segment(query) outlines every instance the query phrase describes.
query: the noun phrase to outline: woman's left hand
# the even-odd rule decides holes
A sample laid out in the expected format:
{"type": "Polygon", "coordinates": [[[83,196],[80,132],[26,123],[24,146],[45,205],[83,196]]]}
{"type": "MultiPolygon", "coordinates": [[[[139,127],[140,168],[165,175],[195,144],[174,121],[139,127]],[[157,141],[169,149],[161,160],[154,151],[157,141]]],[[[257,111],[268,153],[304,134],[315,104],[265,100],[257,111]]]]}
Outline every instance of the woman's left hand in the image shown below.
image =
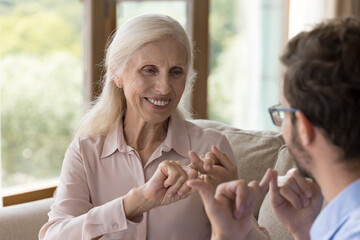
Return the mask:
{"type": "Polygon", "coordinates": [[[230,181],[238,179],[237,167],[227,156],[226,154],[218,150],[216,146],[212,146],[211,151],[200,157],[194,152],[190,151],[189,155],[191,162],[189,166],[195,169],[201,173],[205,181],[209,183],[215,188],[221,183],[230,181]]]}

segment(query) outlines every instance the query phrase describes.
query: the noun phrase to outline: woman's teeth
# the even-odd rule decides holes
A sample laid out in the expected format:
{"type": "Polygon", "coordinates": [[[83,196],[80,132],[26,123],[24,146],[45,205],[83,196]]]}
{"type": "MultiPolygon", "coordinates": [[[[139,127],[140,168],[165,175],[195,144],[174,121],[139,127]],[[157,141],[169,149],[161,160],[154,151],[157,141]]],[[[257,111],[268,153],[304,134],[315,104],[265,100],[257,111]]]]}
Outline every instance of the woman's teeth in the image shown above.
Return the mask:
{"type": "Polygon", "coordinates": [[[169,102],[169,100],[163,101],[155,100],[150,98],[146,98],[148,101],[155,105],[160,106],[164,106],[168,104],[169,102]]]}

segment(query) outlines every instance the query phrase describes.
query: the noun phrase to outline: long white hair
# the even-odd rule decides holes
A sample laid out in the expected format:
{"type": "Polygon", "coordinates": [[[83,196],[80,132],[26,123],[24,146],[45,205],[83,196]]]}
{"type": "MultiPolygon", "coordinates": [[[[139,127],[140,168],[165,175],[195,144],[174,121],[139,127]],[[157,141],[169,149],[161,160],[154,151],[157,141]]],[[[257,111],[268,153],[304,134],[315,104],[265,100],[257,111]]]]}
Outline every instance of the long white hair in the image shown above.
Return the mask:
{"type": "MultiPolygon", "coordinates": [[[[115,79],[122,74],[132,54],[143,45],[147,43],[163,39],[167,37],[171,37],[176,40],[181,47],[186,51],[187,61],[187,77],[185,90],[183,96],[190,97],[192,87],[196,77],[196,74],[193,68],[193,48],[188,36],[183,28],[177,21],[166,15],[151,14],[147,14],[134,17],[129,20],[119,28],[117,30],[110,40],[107,48],[105,62],[106,72],[103,79],[103,89],[101,94],[92,104],[90,110],[86,113],[81,122],[79,127],[75,133],[75,137],[94,137],[106,133],[119,116],[123,116],[126,109],[126,100],[122,88],[118,88],[114,82],[115,79]]],[[[184,110],[178,110],[177,112],[186,117],[190,117],[189,113],[184,110]]]]}

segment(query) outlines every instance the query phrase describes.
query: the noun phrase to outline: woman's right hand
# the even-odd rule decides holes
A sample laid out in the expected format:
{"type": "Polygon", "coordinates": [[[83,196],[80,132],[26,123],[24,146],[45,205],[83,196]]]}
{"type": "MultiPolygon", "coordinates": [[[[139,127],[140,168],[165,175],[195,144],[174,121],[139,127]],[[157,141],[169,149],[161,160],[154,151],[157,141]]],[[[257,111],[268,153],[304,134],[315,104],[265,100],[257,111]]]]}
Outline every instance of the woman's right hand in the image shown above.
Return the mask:
{"type": "Polygon", "coordinates": [[[164,205],[170,204],[179,200],[187,197],[194,192],[186,183],[189,179],[196,179],[198,176],[198,172],[178,161],[163,161],[158,167],[151,179],[142,186],[132,189],[129,193],[124,196],[123,201],[125,213],[128,219],[131,220],[135,219],[140,216],[145,212],[153,208],[164,205]]]}

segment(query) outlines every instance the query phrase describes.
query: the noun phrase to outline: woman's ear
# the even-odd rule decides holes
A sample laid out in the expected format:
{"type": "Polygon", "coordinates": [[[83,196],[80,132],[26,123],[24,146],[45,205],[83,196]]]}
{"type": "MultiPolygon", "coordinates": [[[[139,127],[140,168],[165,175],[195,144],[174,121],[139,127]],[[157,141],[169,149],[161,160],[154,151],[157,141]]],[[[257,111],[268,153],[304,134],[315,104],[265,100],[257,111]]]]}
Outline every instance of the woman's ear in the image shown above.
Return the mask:
{"type": "Polygon", "coordinates": [[[122,82],[122,81],[121,77],[118,77],[113,80],[116,85],[118,88],[122,88],[123,87],[122,82]]]}
{"type": "Polygon", "coordinates": [[[304,147],[308,145],[314,140],[315,135],[314,126],[307,118],[303,112],[299,111],[298,110],[295,114],[297,121],[297,128],[299,136],[300,139],[304,147]]]}

